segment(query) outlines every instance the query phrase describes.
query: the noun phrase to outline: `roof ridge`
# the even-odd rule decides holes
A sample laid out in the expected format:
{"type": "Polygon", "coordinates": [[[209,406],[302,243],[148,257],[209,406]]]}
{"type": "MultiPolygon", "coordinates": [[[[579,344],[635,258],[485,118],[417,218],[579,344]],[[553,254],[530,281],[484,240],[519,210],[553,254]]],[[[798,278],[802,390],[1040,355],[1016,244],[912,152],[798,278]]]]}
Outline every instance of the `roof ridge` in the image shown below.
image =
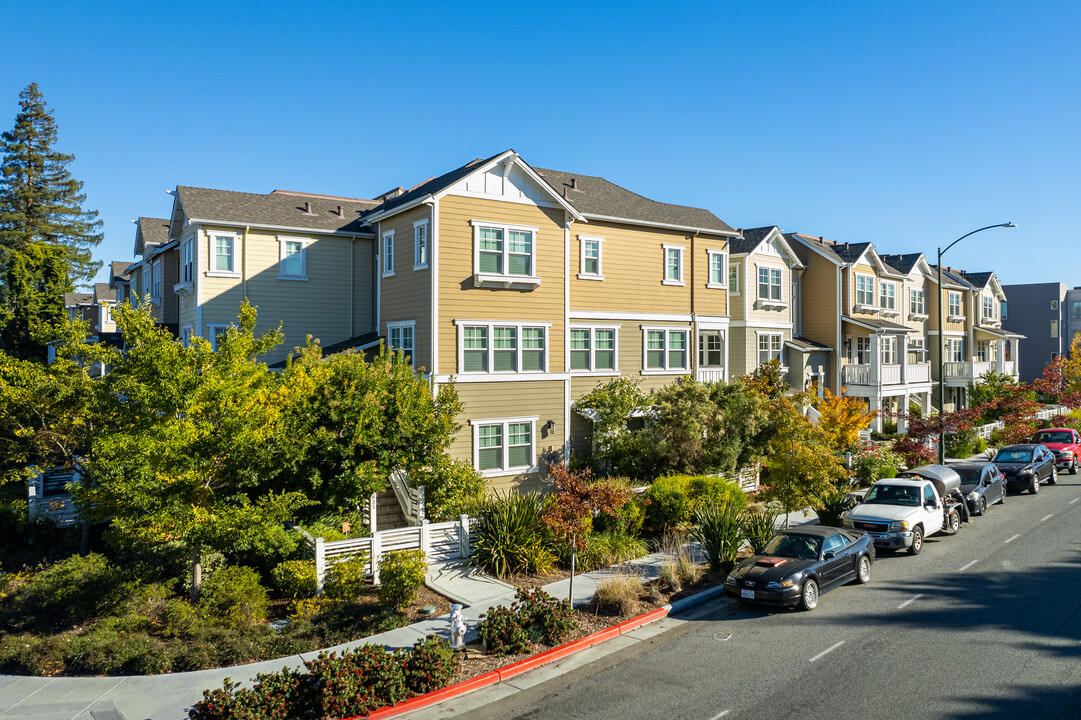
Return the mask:
{"type": "Polygon", "coordinates": [[[363,203],[372,203],[379,204],[377,200],[331,195],[276,189],[266,195],[268,197],[273,195],[297,196],[333,200],[338,200],[363,203]]]}

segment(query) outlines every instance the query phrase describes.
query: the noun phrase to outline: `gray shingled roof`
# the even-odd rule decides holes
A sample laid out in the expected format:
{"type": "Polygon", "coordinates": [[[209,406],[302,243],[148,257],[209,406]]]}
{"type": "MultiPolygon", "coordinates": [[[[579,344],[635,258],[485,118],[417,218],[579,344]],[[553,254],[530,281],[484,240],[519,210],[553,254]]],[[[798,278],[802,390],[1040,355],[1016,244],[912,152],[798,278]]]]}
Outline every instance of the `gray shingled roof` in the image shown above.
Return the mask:
{"type": "Polygon", "coordinates": [[[880,255],[880,259],[891,268],[902,274],[908,275],[915,266],[923,253],[911,253],[909,254],[898,254],[880,255]]]}
{"type": "Polygon", "coordinates": [[[785,342],[787,344],[805,352],[820,351],[833,351],[832,347],[804,337],[797,336],[785,342]]]}
{"type": "Polygon", "coordinates": [[[143,217],[139,217],[138,222],[138,229],[142,236],[143,242],[148,245],[155,245],[165,243],[169,241],[169,222],[167,219],[143,217]]]}
{"type": "Polygon", "coordinates": [[[64,303],[65,307],[72,307],[92,303],[94,298],[93,294],[83,293],[76,293],[72,292],[64,294],[64,303]]]}
{"type": "Polygon", "coordinates": [[[801,233],[789,233],[784,236],[794,242],[802,242],[819,250],[828,257],[841,264],[849,264],[857,260],[872,243],[867,242],[859,243],[838,243],[819,237],[812,236],[801,233]]]}
{"type": "Polygon", "coordinates": [[[746,229],[742,230],[742,238],[732,238],[729,242],[729,253],[733,255],[750,253],[777,227],[773,226],[767,226],[756,228],[746,229]]]}
{"type": "Polygon", "coordinates": [[[966,272],[964,275],[964,279],[970,284],[978,288],[983,288],[987,286],[994,272],[980,272],[972,273],[966,272]]]}
{"type": "Polygon", "coordinates": [[[400,195],[384,202],[376,208],[380,212],[386,211],[413,201],[418,198],[435,193],[452,185],[469,175],[479,166],[489,162],[505,153],[501,152],[486,159],[475,159],[464,165],[440,176],[428,180],[400,195]]]}
{"type": "Polygon", "coordinates": [[[111,288],[108,283],[94,283],[94,290],[93,301],[99,303],[103,301],[115,302],[116,298],[115,288],[111,288]]]}
{"type": "Polygon", "coordinates": [[[362,218],[379,205],[376,201],[354,199],[350,200],[278,191],[268,194],[258,194],[182,186],[177,186],[177,197],[187,218],[267,226],[296,227],[333,232],[370,232],[362,218]],[[311,213],[306,212],[306,202],[311,202],[311,213]],[[343,209],[344,217],[338,215],[337,210],[340,205],[343,209]]]}
{"type": "Polygon", "coordinates": [[[129,267],[134,263],[130,262],[118,261],[113,261],[110,263],[111,269],[111,278],[122,278],[127,272],[129,267]]]}
{"type": "Polygon", "coordinates": [[[603,178],[538,168],[534,168],[554,189],[584,215],[643,221],[665,225],[716,231],[722,233],[735,233],[734,229],[706,209],[663,203],[651,200],[612,183],[603,178]],[[576,180],[577,190],[571,189],[572,180],[576,180]]]}
{"type": "MultiPolygon", "coordinates": [[[[952,284],[963,289],[976,289],[974,285],[969,282],[961,275],[960,271],[944,266],[942,266],[942,272],[945,284],[952,284]]],[[[937,272],[938,265],[931,265],[931,268],[937,272]]]]}

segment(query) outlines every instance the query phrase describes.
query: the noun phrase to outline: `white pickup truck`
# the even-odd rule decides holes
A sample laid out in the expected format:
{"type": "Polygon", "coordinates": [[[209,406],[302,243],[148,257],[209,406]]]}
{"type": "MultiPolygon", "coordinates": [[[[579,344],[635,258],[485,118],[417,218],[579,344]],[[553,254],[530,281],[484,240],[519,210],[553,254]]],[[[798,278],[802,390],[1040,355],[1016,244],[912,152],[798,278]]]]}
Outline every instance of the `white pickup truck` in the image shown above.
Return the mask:
{"type": "Polygon", "coordinates": [[[872,485],[861,502],[843,515],[843,527],[868,532],[877,548],[894,550],[904,548],[912,555],[921,553],[924,538],[939,532],[953,534],[958,531],[965,509],[956,492],[960,486],[960,475],[945,465],[931,465],[904,472],[897,478],[881,480],[872,485]]]}

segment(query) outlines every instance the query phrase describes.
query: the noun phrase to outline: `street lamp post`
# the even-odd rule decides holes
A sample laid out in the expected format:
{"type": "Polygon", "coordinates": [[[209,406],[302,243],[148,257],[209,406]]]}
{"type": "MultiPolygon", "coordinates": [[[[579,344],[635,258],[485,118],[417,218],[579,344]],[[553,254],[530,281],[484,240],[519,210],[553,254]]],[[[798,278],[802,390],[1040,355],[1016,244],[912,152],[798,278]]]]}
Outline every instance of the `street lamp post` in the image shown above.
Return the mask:
{"type": "MultiPolygon", "coordinates": [[[[944,367],[945,363],[944,357],[943,284],[942,255],[960,241],[976,233],[995,228],[1010,228],[1017,227],[1013,222],[990,225],[970,232],[958,238],[944,248],[938,247],[937,277],[938,285],[937,289],[938,295],[937,309],[938,331],[939,407],[940,415],[944,413],[945,381],[944,367]]],[[[944,426],[940,421],[939,426],[938,461],[940,465],[944,463],[944,426]]]]}

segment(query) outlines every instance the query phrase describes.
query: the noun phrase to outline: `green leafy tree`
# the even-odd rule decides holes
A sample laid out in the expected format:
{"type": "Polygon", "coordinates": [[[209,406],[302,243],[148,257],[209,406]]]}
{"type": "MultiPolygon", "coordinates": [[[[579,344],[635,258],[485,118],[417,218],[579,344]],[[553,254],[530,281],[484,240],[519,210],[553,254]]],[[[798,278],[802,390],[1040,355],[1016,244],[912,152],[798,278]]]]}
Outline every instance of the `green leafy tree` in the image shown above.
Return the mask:
{"type": "Polygon", "coordinates": [[[56,322],[64,313],[63,294],[78,284],[88,284],[101,265],[92,259],[92,250],[102,239],[96,211],[84,210],[82,206],[86,198],[82,183],[71,176],[68,167],[74,156],[56,151],[57,125],[36,83],[31,83],[20,94],[20,109],[13,129],[0,136],[0,283],[0,347],[10,354],[44,359],[44,344],[34,339],[37,325],[56,322]]]}

